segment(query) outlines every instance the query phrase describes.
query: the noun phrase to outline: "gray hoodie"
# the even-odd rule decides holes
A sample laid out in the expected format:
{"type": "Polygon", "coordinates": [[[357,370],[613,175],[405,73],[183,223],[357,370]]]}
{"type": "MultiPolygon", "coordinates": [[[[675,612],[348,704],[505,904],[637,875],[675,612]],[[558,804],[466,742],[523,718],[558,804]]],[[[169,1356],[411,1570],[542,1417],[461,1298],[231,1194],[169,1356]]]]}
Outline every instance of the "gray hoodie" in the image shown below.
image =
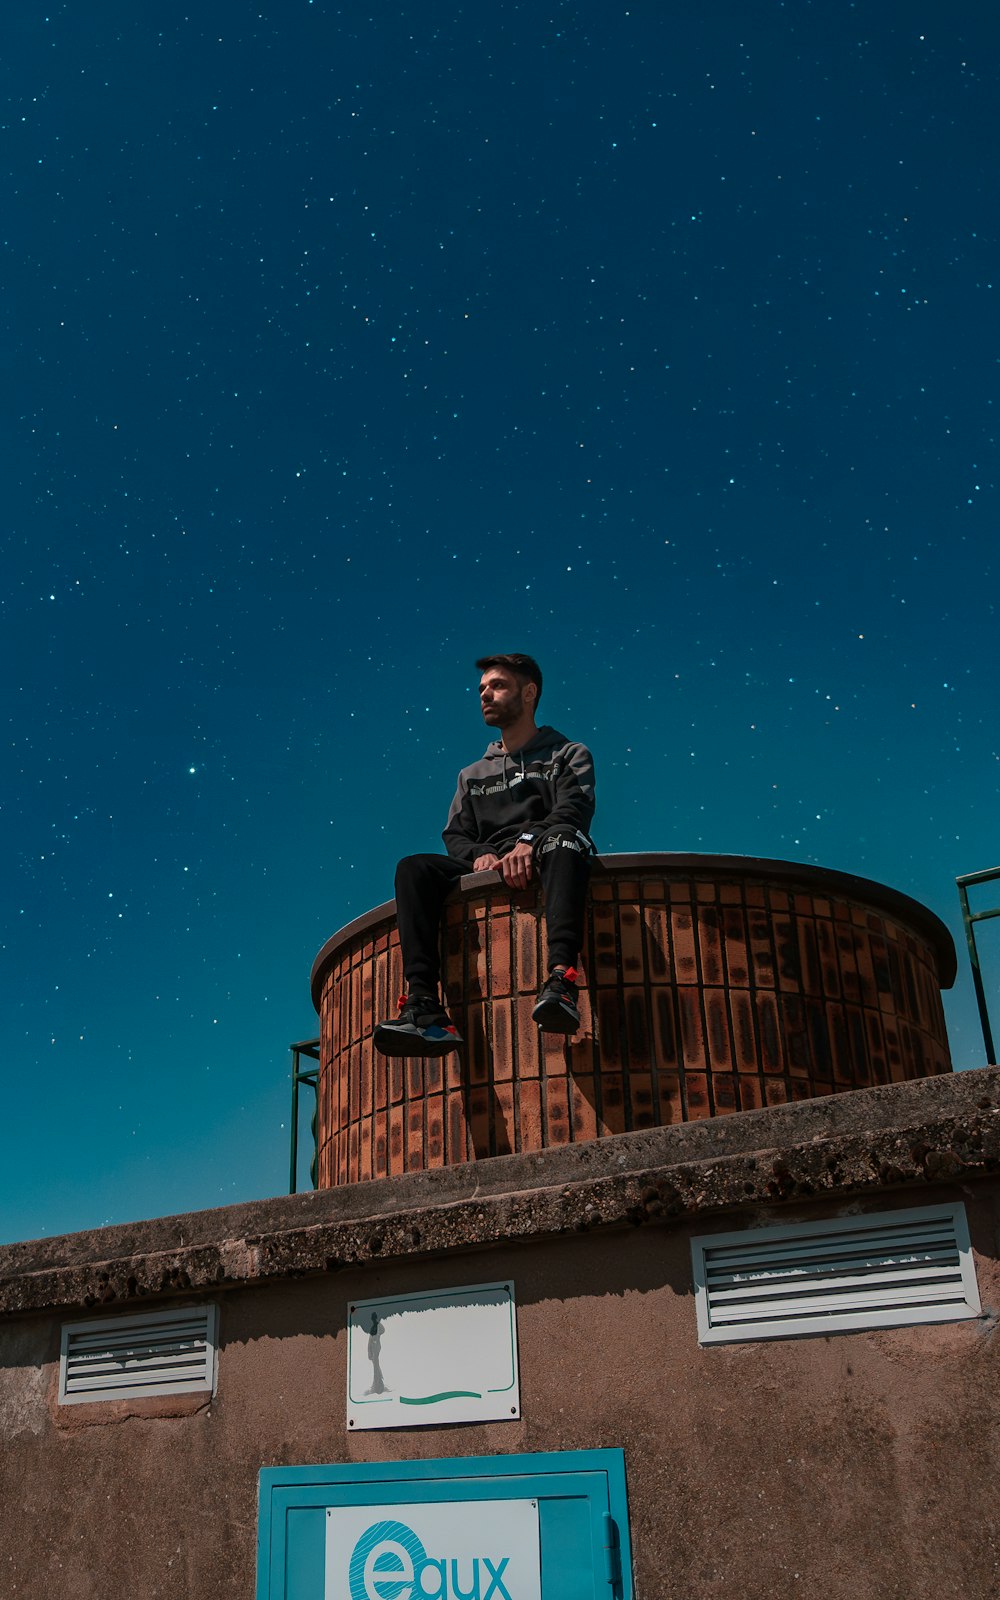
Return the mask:
{"type": "Polygon", "coordinates": [[[525,746],[511,756],[498,739],[489,745],[482,759],[461,770],[442,839],[450,857],[470,866],[477,857],[488,852],[503,856],[523,836],[534,845],[557,827],[580,832],[591,847],[588,832],[595,808],[593,759],[587,747],[570,741],[551,726],[542,726],[525,746]]]}

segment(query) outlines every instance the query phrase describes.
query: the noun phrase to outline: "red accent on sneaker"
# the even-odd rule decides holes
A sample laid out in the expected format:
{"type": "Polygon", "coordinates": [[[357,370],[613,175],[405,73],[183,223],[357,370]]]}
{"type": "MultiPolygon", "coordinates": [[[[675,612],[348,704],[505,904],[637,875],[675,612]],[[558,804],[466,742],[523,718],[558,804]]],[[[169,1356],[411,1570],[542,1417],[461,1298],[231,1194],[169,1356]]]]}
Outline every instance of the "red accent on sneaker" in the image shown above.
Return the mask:
{"type": "Polygon", "coordinates": [[[407,996],[403,995],[398,998],[397,1005],[397,1010],[402,1011],[407,1002],[407,996]]]}
{"type": "Polygon", "coordinates": [[[579,970],[573,967],[569,967],[563,970],[562,975],[566,980],[572,983],[577,983],[579,978],[579,970]]]}

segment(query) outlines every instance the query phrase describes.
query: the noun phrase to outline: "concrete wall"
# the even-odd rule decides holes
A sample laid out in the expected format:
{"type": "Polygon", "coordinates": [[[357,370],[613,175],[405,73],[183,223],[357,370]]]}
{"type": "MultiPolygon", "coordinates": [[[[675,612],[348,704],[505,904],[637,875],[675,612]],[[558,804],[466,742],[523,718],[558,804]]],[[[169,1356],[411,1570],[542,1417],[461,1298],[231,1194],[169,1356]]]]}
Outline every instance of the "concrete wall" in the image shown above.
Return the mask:
{"type": "MultiPolygon", "coordinates": [[[[786,1594],[818,1600],[987,1600],[1000,1590],[996,1507],[1000,1478],[1000,1387],[996,1325],[1000,1296],[1000,1159],[982,1129],[999,1116],[994,1072],[989,1103],[965,1117],[966,1150],[978,1139],[981,1158],[956,1182],[858,1189],[777,1203],[718,1206],[709,1214],[641,1215],[634,1196],[653,1193],[648,1170],[616,1180],[632,1224],[616,1213],[600,1164],[639,1160],[623,1143],[594,1148],[589,1194],[603,1193],[604,1217],[554,1236],[544,1194],[569,1205],[565,1167],[523,1169],[519,1204],[549,1230],[476,1243],[472,1223],[453,1250],[416,1247],[412,1256],[350,1262],[331,1254],[319,1221],[303,1229],[318,1253],[306,1277],[301,1250],[287,1275],[210,1284],[193,1280],[196,1245],[172,1270],[188,1277],[188,1293],[152,1297],[165,1304],[212,1297],[222,1305],[217,1396],[61,1408],[55,1403],[60,1322],[98,1313],[100,1306],[57,1304],[57,1275],[90,1267],[111,1315],[125,1309],[106,1250],[123,1236],[42,1242],[34,1262],[26,1247],[10,1247],[21,1272],[0,1271],[0,1296],[9,1308],[0,1323],[0,1596],[49,1600],[247,1600],[254,1592],[257,1472],[262,1466],[611,1447],[625,1448],[638,1595],[645,1600],[769,1600],[786,1594]],[[689,1246],[691,1234],[958,1200],[966,1204],[985,1314],[956,1324],[700,1349],[697,1340],[689,1246]],[[344,1424],[348,1301],[510,1277],[516,1285],[523,1417],[514,1422],[349,1435],[344,1424]]],[[[809,1139],[757,1163],[766,1172],[794,1170],[796,1148],[829,1173],[835,1134],[820,1140],[804,1111],[780,1125],[809,1139]]],[[[736,1154],[666,1168],[677,1191],[708,1195],[714,1172],[739,1173],[736,1154]]],[[[208,1236],[212,1214],[145,1225],[163,1235],[208,1236]]],[[[935,1150],[897,1116],[894,1137],[918,1152],[925,1171],[935,1150]]],[[[257,1258],[246,1237],[232,1239],[238,1207],[222,1218],[231,1260],[257,1258]]],[[[310,1217],[331,1198],[295,1197],[270,1205],[310,1217]]],[[[489,1173],[468,1214],[481,1230],[489,1205],[489,1173]]],[[[396,1208],[393,1225],[413,1233],[415,1212],[396,1208]]],[[[461,1206],[453,1197],[439,1212],[452,1228],[461,1206]]],[[[168,1255],[146,1254],[150,1281],[168,1255]]],[[[142,1283],[136,1255],[121,1283],[142,1283]]],[[[776,1122],[766,1120],[757,1140],[775,1136],[776,1122]]]]}

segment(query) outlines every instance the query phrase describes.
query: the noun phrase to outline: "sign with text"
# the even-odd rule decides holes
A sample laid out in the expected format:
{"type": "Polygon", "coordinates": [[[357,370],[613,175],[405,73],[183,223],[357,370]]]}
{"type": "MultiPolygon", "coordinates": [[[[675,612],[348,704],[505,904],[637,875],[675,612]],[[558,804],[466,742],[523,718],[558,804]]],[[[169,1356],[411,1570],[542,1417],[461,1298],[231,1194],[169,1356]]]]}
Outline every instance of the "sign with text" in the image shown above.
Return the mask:
{"type": "Polygon", "coordinates": [[[510,1419],[520,1415],[513,1283],[507,1282],[462,1287],[390,1298],[352,1302],[348,1309],[347,1418],[349,1428],[357,1430],[397,1428],[432,1424],[510,1419]]]}
{"type": "Polygon", "coordinates": [[[539,1516],[536,1500],[480,1500],[327,1507],[324,1600],[541,1600],[539,1516]]]}

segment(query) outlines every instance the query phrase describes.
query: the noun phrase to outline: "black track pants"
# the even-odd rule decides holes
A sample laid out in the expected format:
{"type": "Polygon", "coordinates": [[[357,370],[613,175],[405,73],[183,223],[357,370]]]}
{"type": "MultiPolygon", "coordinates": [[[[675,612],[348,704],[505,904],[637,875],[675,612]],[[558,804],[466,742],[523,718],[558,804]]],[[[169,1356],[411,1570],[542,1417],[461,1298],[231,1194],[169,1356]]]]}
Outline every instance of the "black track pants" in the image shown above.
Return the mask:
{"type": "MultiPolygon", "coordinates": [[[[404,972],[408,991],[437,993],[440,981],[439,945],[442,910],[449,891],[470,869],[446,855],[420,854],[401,859],[396,871],[395,894],[404,972]]],[[[534,864],[543,886],[550,967],[575,965],[583,940],[583,923],[590,861],[575,832],[549,834],[536,852],[534,864]]]]}

